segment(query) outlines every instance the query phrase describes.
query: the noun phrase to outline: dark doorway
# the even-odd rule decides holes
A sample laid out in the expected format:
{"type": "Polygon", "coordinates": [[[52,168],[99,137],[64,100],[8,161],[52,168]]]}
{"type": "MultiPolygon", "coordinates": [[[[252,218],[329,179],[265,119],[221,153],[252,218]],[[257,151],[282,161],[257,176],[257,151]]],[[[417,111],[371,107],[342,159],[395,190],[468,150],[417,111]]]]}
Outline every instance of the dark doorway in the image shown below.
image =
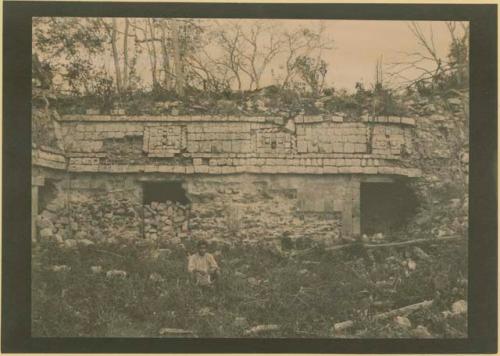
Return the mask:
{"type": "Polygon", "coordinates": [[[43,212],[46,208],[48,204],[56,198],[57,194],[57,191],[56,182],[53,180],[45,178],[45,183],[43,186],[39,186],[38,199],[38,209],[39,211],[37,213],[43,212]]]}
{"type": "Polygon", "coordinates": [[[400,230],[407,224],[409,219],[416,213],[417,201],[415,194],[407,185],[403,180],[390,183],[371,183],[365,182],[361,183],[361,233],[370,235],[380,232],[389,235],[400,230]]]}
{"type": "Polygon", "coordinates": [[[177,202],[183,205],[189,204],[189,200],[187,197],[185,189],[182,186],[182,182],[178,181],[170,181],[168,182],[151,182],[143,183],[143,204],[149,204],[152,202],[164,202],[168,201],[177,202]]]}

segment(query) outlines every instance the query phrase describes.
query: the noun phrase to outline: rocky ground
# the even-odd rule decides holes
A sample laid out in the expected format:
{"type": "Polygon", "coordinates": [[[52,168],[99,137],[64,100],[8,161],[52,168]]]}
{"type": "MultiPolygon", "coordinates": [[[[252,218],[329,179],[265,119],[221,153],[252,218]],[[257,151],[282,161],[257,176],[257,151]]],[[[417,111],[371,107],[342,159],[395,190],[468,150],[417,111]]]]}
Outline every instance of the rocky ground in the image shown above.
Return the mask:
{"type": "Polygon", "coordinates": [[[209,289],[200,288],[192,283],[186,270],[187,256],[194,251],[194,241],[188,240],[181,244],[136,238],[135,243],[113,240],[91,243],[89,239],[70,245],[47,239],[33,245],[33,309],[32,320],[33,336],[131,336],[262,337],[413,337],[422,338],[467,337],[467,261],[465,240],[427,243],[422,245],[371,249],[368,259],[359,247],[332,251],[317,247],[298,249],[282,244],[273,248],[242,243],[228,247],[212,243],[209,249],[215,256],[222,270],[221,282],[209,289]],[[386,318],[376,317],[382,313],[422,302],[431,303],[418,310],[397,313],[386,318]],[[353,321],[347,329],[337,327],[345,321],[353,321]]]}

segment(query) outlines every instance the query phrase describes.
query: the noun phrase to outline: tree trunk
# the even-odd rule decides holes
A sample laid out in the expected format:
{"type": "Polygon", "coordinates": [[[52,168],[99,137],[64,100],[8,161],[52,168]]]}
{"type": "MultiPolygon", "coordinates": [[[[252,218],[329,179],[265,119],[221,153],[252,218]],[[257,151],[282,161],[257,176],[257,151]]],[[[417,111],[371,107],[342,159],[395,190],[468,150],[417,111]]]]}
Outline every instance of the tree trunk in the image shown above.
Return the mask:
{"type": "Polygon", "coordinates": [[[151,38],[151,42],[152,68],[152,78],[153,90],[155,90],[158,88],[157,71],[157,59],[156,48],[154,40],[154,36],[153,25],[150,18],[149,20],[148,18],[147,22],[149,25],[150,34],[151,38]]]}
{"type": "Polygon", "coordinates": [[[117,31],[116,20],[114,17],[112,20],[112,29],[111,40],[113,57],[115,70],[116,80],[116,84],[117,92],[120,93],[122,92],[122,84],[120,68],[119,60],[118,56],[118,52],[116,44],[117,38],[117,31]]]}
{"type": "Polygon", "coordinates": [[[123,49],[124,56],[123,71],[123,86],[124,90],[128,90],[128,74],[129,70],[128,65],[128,39],[129,25],[129,21],[127,17],[125,20],[124,40],[123,49]]]}
{"type": "Polygon", "coordinates": [[[170,89],[171,87],[171,82],[170,63],[168,53],[167,45],[167,41],[164,24],[163,22],[161,27],[162,31],[162,37],[161,44],[163,60],[163,65],[164,75],[163,84],[165,88],[170,89]]]}
{"type": "Polygon", "coordinates": [[[184,95],[184,75],[181,60],[180,46],[179,39],[179,30],[177,22],[174,19],[173,26],[173,42],[174,60],[175,74],[176,78],[175,79],[175,83],[176,91],[177,95],[182,96],[184,95]]]}

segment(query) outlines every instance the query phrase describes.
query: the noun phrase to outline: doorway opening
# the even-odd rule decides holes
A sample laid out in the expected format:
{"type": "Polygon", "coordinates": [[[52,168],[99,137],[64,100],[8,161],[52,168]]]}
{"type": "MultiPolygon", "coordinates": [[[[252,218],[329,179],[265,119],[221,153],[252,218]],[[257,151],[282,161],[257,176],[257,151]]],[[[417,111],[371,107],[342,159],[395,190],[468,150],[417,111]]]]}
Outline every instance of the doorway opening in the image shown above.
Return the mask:
{"type": "Polygon", "coordinates": [[[38,199],[38,210],[37,214],[42,212],[46,209],[50,202],[52,202],[57,196],[58,191],[57,190],[56,183],[54,180],[46,178],[44,186],[39,186],[38,199]]]}
{"type": "Polygon", "coordinates": [[[147,182],[143,183],[143,204],[147,205],[153,202],[164,203],[168,201],[172,202],[176,202],[182,205],[190,203],[185,190],[182,186],[182,181],[169,181],[167,182],[147,182]]]}
{"type": "Polygon", "coordinates": [[[410,189],[404,180],[400,180],[393,182],[378,182],[374,183],[370,182],[361,182],[361,233],[369,235],[377,233],[382,233],[389,235],[401,230],[407,224],[409,220],[416,212],[418,204],[415,193],[410,189]]]}

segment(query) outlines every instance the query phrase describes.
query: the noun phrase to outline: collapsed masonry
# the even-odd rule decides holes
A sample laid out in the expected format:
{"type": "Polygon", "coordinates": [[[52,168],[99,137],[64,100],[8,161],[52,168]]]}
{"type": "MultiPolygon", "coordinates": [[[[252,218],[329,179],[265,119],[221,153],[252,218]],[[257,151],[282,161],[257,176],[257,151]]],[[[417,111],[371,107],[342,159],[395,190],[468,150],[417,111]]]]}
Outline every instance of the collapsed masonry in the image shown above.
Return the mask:
{"type": "Polygon", "coordinates": [[[345,122],[342,116],[300,116],[289,119],[278,117],[190,116],[142,116],[64,115],[53,122],[59,149],[35,145],[32,152],[32,186],[33,237],[54,237],[60,240],[85,238],[109,240],[146,238],[180,241],[187,236],[223,241],[279,238],[283,236],[320,240],[326,244],[335,243],[339,238],[355,236],[362,232],[362,217],[368,221],[371,217],[361,213],[362,192],[371,184],[393,184],[420,176],[420,170],[412,166],[409,159],[414,151],[414,119],[395,117],[364,118],[359,122],[345,122]]]}

